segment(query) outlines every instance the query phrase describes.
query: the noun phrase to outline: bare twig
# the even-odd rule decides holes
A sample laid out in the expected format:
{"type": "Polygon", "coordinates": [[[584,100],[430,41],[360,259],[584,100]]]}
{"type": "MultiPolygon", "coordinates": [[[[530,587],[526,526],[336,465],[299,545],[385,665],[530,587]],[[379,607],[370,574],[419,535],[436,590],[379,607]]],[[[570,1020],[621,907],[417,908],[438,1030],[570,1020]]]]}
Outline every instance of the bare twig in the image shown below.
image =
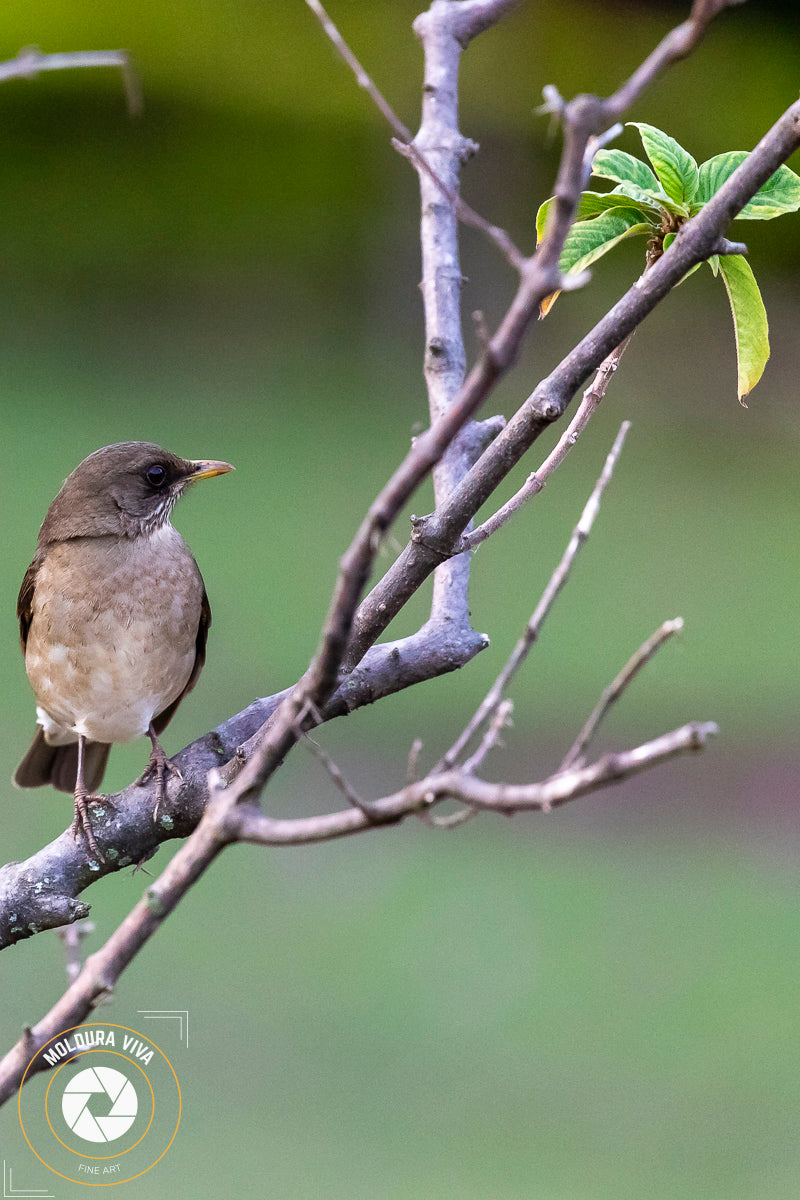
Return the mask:
{"type": "Polygon", "coordinates": [[[388,123],[398,139],[409,144],[412,140],[412,134],[383,95],[342,36],[337,27],[319,0],[306,0],[306,4],[318,19],[325,33],[343,60],[351,70],[359,87],[365,90],[388,123]]]}
{"type": "MultiPolygon", "coordinates": [[[[466,774],[473,774],[482,763],[490,750],[499,743],[501,733],[503,728],[511,724],[511,715],[513,711],[513,703],[509,700],[503,700],[497,707],[476,751],[459,768],[466,774]]],[[[433,828],[442,829],[453,829],[462,825],[478,814],[479,809],[465,806],[455,812],[445,815],[435,814],[424,809],[417,814],[424,822],[433,828]]]]}
{"type": "MultiPolygon", "coordinates": [[[[678,755],[703,748],[718,731],[714,722],[692,722],[630,750],[606,754],[590,765],[550,776],[542,782],[518,785],[487,782],[456,769],[430,775],[398,792],[370,803],[370,811],[379,814],[384,823],[393,823],[448,799],[453,799],[474,807],[505,814],[527,811],[548,811],[619,780],[626,779],[678,755]]],[[[362,813],[352,808],[323,816],[285,820],[269,817],[252,806],[238,808],[235,821],[239,839],[269,845],[293,845],[324,841],[365,831],[376,827],[362,813]]]]}
{"type": "Polygon", "coordinates": [[[44,54],[36,47],[26,47],[13,59],[0,63],[0,82],[13,78],[31,78],[40,72],[73,69],[112,67],[121,68],[129,112],[137,116],[142,110],[142,98],[140,84],[129,55],[126,51],[92,51],[44,54]]]}
{"type": "Polygon", "coordinates": [[[464,535],[460,544],[466,548],[474,549],[504,525],[514,514],[543,489],[553,474],[561,465],[582,434],[603,398],[632,335],[629,335],[601,364],[590,387],[584,393],[583,398],[572,419],[554,448],[539,468],[530,475],[523,486],[494,514],[474,530],[464,535]]]}
{"type": "Polygon", "coordinates": [[[665,622],[639,647],[610,685],[604,690],[598,703],[561,764],[559,771],[569,770],[584,761],[586,751],[599,726],[611,707],[619,698],[642,668],[670,638],[683,629],[683,618],[676,618],[665,622]]]}
{"type": "Polygon", "coordinates": [[[513,702],[506,699],[498,704],[486,729],[479,745],[473,754],[462,764],[461,768],[465,774],[474,774],[482,764],[490,750],[498,744],[502,730],[510,724],[513,711],[513,702]]]}
{"type": "Polygon", "coordinates": [[[82,968],[81,954],[80,950],[82,939],[94,932],[95,926],[93,922],[86,920],[80,920],[70,925],[57,929],[56,932],[64,947],[65,955],[67,976],[70,984],[74,982],[82,968]]]}
{"type": "Polygon", "coordinates": [[[367,807],[352,787],[334,760],[320,744],[306,733],[302,740],[302,744],[306,746],[322,764],[338,789],[345,797],[349,803],[363,812],[367,812],[367,807]]]}
{"type": "Polygon", "coordinates": [[[619,119],[655,80],[678,61],[690,55],[706,34],[709,24],[723,9],[743,2],[743,0],[694,0],[689,18],[679,26],[670,31],[653,51],[606,103],[607,115],[614,119],[619,119]]]}
{"type": "Polygon", "coordinates": [[[557,596],[565,584],[578,553],[587,540],[598,511],[603,492],[611,478],[631,422],[622,424],[602,471],[575,527],[567,547],[527,625],[526,629],[480,705],[462,732],[434,769],[436,773],[453,767],[473,735],[497,709],[510,682],[522,665],[539,635],[541,627],[557,596]]]}
{"type": "MultiPolygon", "coordinates": [[[[324,31],[344,61],[352,71],[359,87],[365,90],[388,123],[395,135],[394,147],[435,185],[454,210],[459,221],[483,234],[495,246],[514,269],[519,270],[524,260],[524,255],[514,244],[507,232],[487,221],[444,182],[427,157],[418,147],[409,128],[405,125],[358,60],[319,0],[306,0],[307,5],[317,17],[324,31]]],[[[507,3],[491,5],[495,9],[500,10],[513,6],[507,3]]],[[[499,11],[489,24],[499,19],[503,12],[499,11]]]]}

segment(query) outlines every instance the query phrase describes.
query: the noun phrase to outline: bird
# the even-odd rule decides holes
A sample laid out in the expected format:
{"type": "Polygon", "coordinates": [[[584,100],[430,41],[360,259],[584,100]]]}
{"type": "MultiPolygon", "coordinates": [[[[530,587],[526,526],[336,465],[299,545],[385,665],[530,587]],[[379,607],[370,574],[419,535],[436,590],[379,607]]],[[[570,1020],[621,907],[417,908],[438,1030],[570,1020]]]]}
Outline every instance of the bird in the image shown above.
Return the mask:
{"type": "Polygon", "coordinates": [[[169,519],[176,502],[191,483],[234,470],[227,461],[183,459],[152,442],[128,441],[103,447],[90,454],[70,474],[50,506],[40,530],[36,553],[23,579],[16,608],[27,677],[36,696],[37,731],[32,744],[15,773],[14,782],[20,789],[51,785],[74,796],[73,838],[83,835],[91,855],[103,861],[90,821],[89,805],[107,799],[98,794],[112,744],[129,742],[147,734],[152,747],[149,765],[138,782],[157,781],[155,819],[165,796],[167,774],[178,773],[158,740],[183,698],[194,688],[204,663],[211,612],[202,577],[191,551],[169,519]]]}

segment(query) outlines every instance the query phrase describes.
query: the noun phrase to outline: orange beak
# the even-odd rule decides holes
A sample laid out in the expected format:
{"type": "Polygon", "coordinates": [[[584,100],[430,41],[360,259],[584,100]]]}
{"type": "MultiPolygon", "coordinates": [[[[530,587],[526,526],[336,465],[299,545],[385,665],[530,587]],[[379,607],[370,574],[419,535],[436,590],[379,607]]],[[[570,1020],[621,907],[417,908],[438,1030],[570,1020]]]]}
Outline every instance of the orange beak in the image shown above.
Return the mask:
{"type": "Polygon", "coordinates": [[[209,478],[233,471],[235,468],[230,464],[222,461],[210,460],[198,460],[191,462],[192,470],[187,479],[192,482],[200,479],[209,478]]]}

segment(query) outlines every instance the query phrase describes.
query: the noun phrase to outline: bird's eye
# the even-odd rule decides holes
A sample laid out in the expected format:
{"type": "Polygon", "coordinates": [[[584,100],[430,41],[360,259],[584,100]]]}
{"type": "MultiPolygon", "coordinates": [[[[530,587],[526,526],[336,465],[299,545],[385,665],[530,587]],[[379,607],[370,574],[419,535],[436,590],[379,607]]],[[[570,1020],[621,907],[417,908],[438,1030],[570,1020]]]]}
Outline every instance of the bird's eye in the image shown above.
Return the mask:
{"type": "Polygon", "coordinates": [[[157,464],[152,464],[145,470],[144,475],[148,484],[155,489],[163,487],[167,480],[167,472],[164,466],[157,464]]]}

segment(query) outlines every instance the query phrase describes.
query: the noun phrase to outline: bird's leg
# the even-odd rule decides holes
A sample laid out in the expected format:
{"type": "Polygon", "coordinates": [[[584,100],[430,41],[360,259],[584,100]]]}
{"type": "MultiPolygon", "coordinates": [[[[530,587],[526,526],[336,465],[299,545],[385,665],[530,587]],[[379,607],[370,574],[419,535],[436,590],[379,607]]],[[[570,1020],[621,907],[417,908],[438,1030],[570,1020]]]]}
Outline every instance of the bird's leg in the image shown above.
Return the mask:
{"type": "Polygon", "coordinates": [[[102,795],[91,794],[87,790],[84,779],[84,768],[85,738],[79,734],[78,741],[78,757],[76,781],[74,796],[74,818],[71,826],[71,830],[76,841],[82,831],[88,845],[90,853],[102,862],[105,860],[97,845],[91,825],[89,813],[89,804],[99,802],[107,802],[107,798],[102,795]]]}
{"type": "Polygon", "coordinates": [[[166,800],[166,784],[167,776],[171,775],[180,780],[182,776],[179,770],[167,755],[160,743],[151,722],[147,732],[152,744],[150,760],[148,766],[137,781],[137,786],[142,786],[156,779],[156,802],[153,812],[153,821],[157,820],[160,806],[166,800]]]}

